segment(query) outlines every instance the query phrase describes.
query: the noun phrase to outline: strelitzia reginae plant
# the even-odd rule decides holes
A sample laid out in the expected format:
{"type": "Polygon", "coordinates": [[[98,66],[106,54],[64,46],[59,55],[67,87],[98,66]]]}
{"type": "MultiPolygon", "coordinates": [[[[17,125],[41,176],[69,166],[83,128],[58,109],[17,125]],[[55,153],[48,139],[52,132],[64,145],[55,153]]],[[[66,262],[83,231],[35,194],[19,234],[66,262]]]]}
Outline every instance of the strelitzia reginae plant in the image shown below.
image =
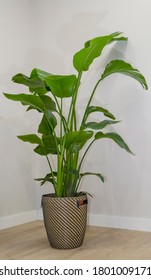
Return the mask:
{"type": "Polygon", "coordinates": [[[144,77],[138,70],[134,68],[128,63],[122,60],[113,60],[108,63],[96,84],[92,92],[88,94],[88,99],[83,112],[83,116],[79,122],[77,122],[77,98],[80,86],[82,82],[82,76],[85,71],[88,71],[90,66],[96,58],[101,56],[103,49],[109,44],[119,41],[125,41],[128,39],[122,36],[122,32],[116,32],[109,35],[97,37],[87,41],[81,50],[74,54],[73,59],[73,65],[77,72],[77,75],[54,75],[36,68],[33,69],[29,77],[20,73],[16,75],[12,78],[13,82],[29,87],[29,94],[19,93],[21,94],[12,94],[4,93],[5,97],[14,101],[20,101],[22,105],[27,106],[27,111],[35,109],[41,116],[41,121],[38,128],[38,134],[28,134],[17,137],[25,142],[38,145],[33,150],[38,154],[46,157],[49,169],[48,174],[43,178],[38,179],[42,185],[46,182],[52,183],[56,197],[63,197],[78,196],[79,188],[83,176],[90,175],[96,175],[104,183],[104,178],[101,173],[81,172],[82,167],[86,156],[90,148],[97,141],[107,138],[112,140],[120,147],[124,149],[129,153],[133,153],[120,135],[114,132],[104,132],[103,129],[107,126],[118,123],[114,115],[105,108],[97,105],[92,105],[92,101],[95,93],[98,87],[105,78],[115,73],[129,76],[139,82],[144,89],[148,89],[146,81],[144,77]],[[101,113],[98,122],[88,121],[94,112],[101,113]],[[67,116],[65,116],[63,109],[63,105],[66,98],[69,102],[69,107],[67,116]],[[52,166],[52,156],[56,157],[56,166],[52,166]],[[102,120],[102,115],[106,118],[102,120]],[[81,152],[84,147],[83,154],[81,152]]]}

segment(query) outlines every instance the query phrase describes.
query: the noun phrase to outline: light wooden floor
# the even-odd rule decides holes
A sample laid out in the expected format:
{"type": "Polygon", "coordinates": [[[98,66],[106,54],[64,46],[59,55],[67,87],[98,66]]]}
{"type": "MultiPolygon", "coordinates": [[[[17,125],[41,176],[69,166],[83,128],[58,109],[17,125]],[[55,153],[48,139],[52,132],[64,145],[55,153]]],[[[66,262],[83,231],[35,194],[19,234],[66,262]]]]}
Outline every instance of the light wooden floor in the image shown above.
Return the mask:
{"type": "Polygon", "coordinates": [[[110,259],[112,260],[116,259],[120,260],[129,259],[127,260],[136,259],[142,259],[151,260],[151,233],[135,231],[115,229],[96,227],[89,226],[87,229],[85,239],[83,244],[80,248],[68,250],[59,250],[51,248],[48,243],[43,224],[44,223],[40,221],[34,222],[18,226],[3,230],[0,231],[0,259],[15,260],[15,259],[26,260],[24,259],[30,260],[34,259],[51,260],[72,259],[79,260],[100,260],[98,259],[106,260],[110,259]]]}

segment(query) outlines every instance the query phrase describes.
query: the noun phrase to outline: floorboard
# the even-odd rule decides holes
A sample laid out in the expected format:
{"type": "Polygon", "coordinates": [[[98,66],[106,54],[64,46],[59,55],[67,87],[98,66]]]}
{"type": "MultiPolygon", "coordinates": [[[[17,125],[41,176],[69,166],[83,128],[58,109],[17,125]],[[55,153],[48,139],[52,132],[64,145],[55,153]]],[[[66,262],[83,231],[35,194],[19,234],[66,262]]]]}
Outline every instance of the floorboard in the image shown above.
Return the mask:
{"type": "Polygon", "coordinates": [[[61,250],[53,249],[49,244],[46,235],[42,220],[29,223],[21,225],[0,231],[0,260],[15,260],[70,260],[112,260],[116,259],[121,260],[151,260],[151,232],[144,232],[127,230],[107,228],[88,226],[86,231],[86,235],[82,246],[79,248],[67,250],[61,250]]]}

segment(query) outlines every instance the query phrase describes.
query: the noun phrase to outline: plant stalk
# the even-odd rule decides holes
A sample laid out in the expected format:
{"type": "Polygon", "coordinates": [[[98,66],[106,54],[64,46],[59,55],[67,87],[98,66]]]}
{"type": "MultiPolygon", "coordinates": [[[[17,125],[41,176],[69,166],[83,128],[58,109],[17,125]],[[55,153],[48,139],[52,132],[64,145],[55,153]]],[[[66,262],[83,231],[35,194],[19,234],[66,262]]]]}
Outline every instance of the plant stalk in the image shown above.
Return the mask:
{"type": "Polygon", "coordinates": [[[81,166],[86,155],[88,151],[92,145],[95,141],[95,138],[89,145],[85,151],[80,162],[78,167],[78,171],[80,171],[81,166]]]}
{"type": "Polygon", "coordinates": [[[69,112],[67,123],[71,122],[70,123],[70,129],[72,132],[73,128],[73,119],[74,121],[74,130],[78,129],[77,128],[76,117],[76,111],[75,109],[77,97],[78,91],[79,88],[82,75],[82,71],[78,73],[78,76],[74,92],[72,100],[70,107],[69,112]],[[71,117],[71,121],[70,119],[71,117]]]}
{"type": "Polygon", "coordinates": [[[80,128],[81,129],[86,120],[86,114],[92,100],[96,90],[98,86],[102,79],[103,78],[99,79],[94,88],[88,102],[84,113],[83,118],[81,123],[80,128]]]}

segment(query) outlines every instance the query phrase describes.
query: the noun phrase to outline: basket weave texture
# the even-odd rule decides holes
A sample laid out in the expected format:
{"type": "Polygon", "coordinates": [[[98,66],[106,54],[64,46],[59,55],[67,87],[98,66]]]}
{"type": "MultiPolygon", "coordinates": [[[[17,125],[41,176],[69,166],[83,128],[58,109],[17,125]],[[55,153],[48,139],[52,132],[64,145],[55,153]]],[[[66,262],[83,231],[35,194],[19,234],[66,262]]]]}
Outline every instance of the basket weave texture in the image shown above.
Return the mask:
{"type": "Polygon", "coordinates": [[[45,229],[46,227],[47,236],[51,246],[57,249],[69,249],[76,248],[82,245],[85,234],[87,218],[87,195],[83,193],[82,195],[81,192],[78,196],[74,197],[56,197],[52,194],[42,195],[42,206],[44,219],[45,229]]]}

